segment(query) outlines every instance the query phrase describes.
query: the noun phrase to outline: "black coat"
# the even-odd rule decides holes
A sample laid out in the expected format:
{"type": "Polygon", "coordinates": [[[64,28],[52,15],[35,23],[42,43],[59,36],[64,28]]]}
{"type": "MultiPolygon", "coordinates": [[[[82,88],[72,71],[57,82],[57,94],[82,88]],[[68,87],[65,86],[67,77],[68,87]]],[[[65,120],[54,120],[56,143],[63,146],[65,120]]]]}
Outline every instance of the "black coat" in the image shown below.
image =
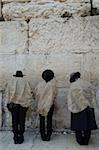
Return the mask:
{"type": "Polygon", "coordinates": [[[80,130],[92,130],[97,129],[97,127],[95,117],[94,109],[92,108],[87,107],[87,108],[82,111],[78,113],[71,113],[71,130],[75,130],[73,131],[80,130]]]}

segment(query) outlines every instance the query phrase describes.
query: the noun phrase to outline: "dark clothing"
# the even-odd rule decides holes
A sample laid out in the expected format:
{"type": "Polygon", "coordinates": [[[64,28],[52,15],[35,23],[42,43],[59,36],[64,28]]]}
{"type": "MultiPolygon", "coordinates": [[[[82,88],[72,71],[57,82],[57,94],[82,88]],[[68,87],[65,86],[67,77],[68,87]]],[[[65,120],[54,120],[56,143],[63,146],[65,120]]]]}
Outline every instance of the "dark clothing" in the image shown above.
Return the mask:
{"type": "Polygon", "coordinates": [[[91,130],[87,130],[83,131],[77,131],[75,132],[76,140],[80,145],[88,145],[91,134],[91,130]]]}
{"type": "Polygon", "coordinates": [[[88,145],[91,134],[91,130],[97,129],[96,121],[95,119],[94,108],[87,107],[87,108],[82,111],[78,113],[71,113],[71,130],[74,130],[75,131],[76,141],[81,145],[88,145]]]}
{"type": "Polygon", "coordinates": [[[45,127],[45,116],[43,116],[40,114],[39,113],[40,121],[40,132],[42,140],[50,140],[50,137],[52,133],[52,118],[54,109],[54,105],[52,105],[52,108],[51,106],[49,113],[48,111],[47,120],[47,133],[44,131],[46,130],[45,127]]]}
{"type": "Polygon", "coordinates": [[[81,131],[86,130],[92,130],[97,129],[96,120],[95,119],[94,108],[90,108],[88,107],[82,111],[78,113],[71,113],[71,130],[77,131],[78,130],[83,130],[81,131]]]}
{"type": "Polygon", "coordinates": [[[7,107],[10,112],[11,112],[12,116],[12,130],[14,134],[14,140],[17,140],[18,138],[18,136],[23,138],[23,136],[25,129],[25,123],[26,113],[28,108],[24,107],[22,107],[22,106],[18,104],[10,103],[11,104],[7,104],[7,107]]]}

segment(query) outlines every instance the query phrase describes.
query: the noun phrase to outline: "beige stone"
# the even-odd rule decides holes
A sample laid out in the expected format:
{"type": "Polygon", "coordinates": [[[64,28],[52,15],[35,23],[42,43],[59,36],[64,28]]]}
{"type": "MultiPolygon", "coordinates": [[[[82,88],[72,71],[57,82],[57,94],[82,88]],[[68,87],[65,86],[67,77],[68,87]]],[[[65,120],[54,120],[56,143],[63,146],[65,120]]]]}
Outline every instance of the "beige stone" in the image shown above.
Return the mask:
{"type": "Polygon", "coordinates": [[[99,52],[99,31],[98,27],[99,21],[99,16],[92,16],[90,17],[83,18],[75,17],[74,19],[66,20],[61,18],[53,19],[35,19],[31,20],[29,26],[30,26],[29,35],[30,39],[29,48],[31,52],[46,52],[44,53],[57,52],[55,53],[64,52],[82,53],[91,52],[99,52]]]}
{"type": "Polygon", "coordinates": [[[2,126],[2,91],[0,91],[0,130],[2,126]]]}
{"type": "Polygon", "coordinates": [[[1,0],[0,1],[0,18],[1,16],[1,0]]]}
{"type": "Polygon", "coordinates": [[[97,0],[93,0],[93,4],[94,8],[99,8],[99,1],[97,0]]]}
{"type": "Polygon", "coordinates": [[[95,110],[96,122],[99,129],[99,105],[95,110]]]}
{"type": "Polygon", "coordinates": [[[4,89],[5,86],[7,81],[10,79],[13,74],[15,74],[16,70],[22,70],[26,76],[25,76],[30,82],[31,80],[31,86],[34,87],[35,87],[35,83],[36,84],[41,80],[41,76],[43,71],[48,68],[53,70],[58,81],[59,87],[68,87],[69,85],[69,83],[68,82],[70,73],[74,72],[75,71],[79,71],[81,70],[83,59],[82,61],[82,56],[81,54],[75,55],[77,54],[67,54],[69,53],[61,54],[62,53],[56,54],[51,54],[47,56],[45,54],[41,54],[37,53],[39,54],[17,55],[1,55],[0,58],[0,85],[1,89],[4,89]],[[66,85],[65,83],[66,81],[66,85]]]}
{"type": "Polygon", "coordinates": [[[99,16],[93,16],[95,17],[91,17],[91,29],[90,34],[91,32],[91,43],[92,51],[95,52],[99,52],[99,26],[98,28],[99,22],[99,16]]]}
{"type": "Polygon", "coordinates": [[[2,8],[3,15],[6,21],[7,20],[15,20],[19,19],[26,20],[33,18],[47,18],[55,16],[61,17],[65,12],[67,12],[71,15],[83,16],[90,15],[90,5],[89,0],[86,4],[86,2],[70,1],[72,2],[66,1],[67,2],[62,2],[51,0],[45,1],[47,0],[40,0],[36,1],[34,0],[29,3],[16,3],[14,2],[6,4],[3,5],[3,10],[2,8]]]}
{"type": "Polygon", "coordinates": [[[65,20],[61,18],[53,19],[35,19],[31,20],[29,26],[30,26],[29,35],[30,39],[28,40],[30,41],[29,46],[30,46],[29,48],[31,52],[44,52],[46,53],[55,52],[57,53],[62,52],[60,53],[65,52],[72,53],[70,52],[78,53],[83,52],[81,53],[88,52],[91,50],[91,26],[90,17],[84,18],[85,19],[77,17],[76,18],[68,20],[65,20]]]}
{"type": "Polygon", "coordinates": [[[5,3],[12,2],[30,2],[32,0],[2,0],[2,2],[7,2],[5,3]]]}
{"type": "Polygon", "coordinates": [[[81,68],[82,72],[82,77],[87,80],[92,82],[95,86],[99,85],[99,53],[87,53],[89,54],[84,54],[83,57],[83,67],[81,68]]]}
{"type": "Polygon", "coordinates": [[[82,72],[82,78],[86,79],[86,80],[90,81],[95,84],[96,80],[96,73],[97,75],[96,65],[95,54],[91,53],[86,53],[88,54],[84,54],[83,57],[83,67],[81,68],[82,72]]]}
{"type": "Polygon", "coordinates": [[[26,22],[20,21],[21,22],[15,21],[11,21],[13,22],[8,21],[10,22],[0,22],[0,54],[10,54],[25,53],[27,50],[27,26],[26,22]]]}

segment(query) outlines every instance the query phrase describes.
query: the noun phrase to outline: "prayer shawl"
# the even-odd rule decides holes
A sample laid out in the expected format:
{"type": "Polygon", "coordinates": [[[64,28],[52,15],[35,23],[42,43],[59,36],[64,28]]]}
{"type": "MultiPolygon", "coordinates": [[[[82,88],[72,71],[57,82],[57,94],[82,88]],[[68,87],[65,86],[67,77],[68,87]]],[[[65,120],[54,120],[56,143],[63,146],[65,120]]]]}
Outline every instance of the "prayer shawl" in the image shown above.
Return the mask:
{"type": "Polygon", "coordinates": [[[36,88],[35,87],[35,91],[34,94],[35,92],[35,97],[38,102],[38,106],[37,110],[38,108],[37,112],[42,115],[44,116],[48,116],[47,115],[53,103],[55,103],[57,93],[56,80],[54,79],[50,80],[52,81],[46,82],[44,80],[38,84],[36,88]]]}
{"type": "Polygon", "coordinates": [[[90,83],[87,81],[80,79],[78,79],[78,80],[72,83],[71,84],[69,91],[68,98],[68,109],[73,113],[77,113],[83,111],[88,106],[92,108],[94,108],[96,105],[95,91],[95,87],[90,83]]]}
{"type": "Polygon", "coordinates": [[[29,107],[31,105],[32,101],[32,96],[31,92],[32,92],[29,84],[28,81],[25,80],[23,76],[23,78],[21,77],[14,77],[8,82],[6,90],[6,98],[8,101],[8,103],[11,103],[12,102],[16,104],[19,104],[24,107],[29,107]]]}

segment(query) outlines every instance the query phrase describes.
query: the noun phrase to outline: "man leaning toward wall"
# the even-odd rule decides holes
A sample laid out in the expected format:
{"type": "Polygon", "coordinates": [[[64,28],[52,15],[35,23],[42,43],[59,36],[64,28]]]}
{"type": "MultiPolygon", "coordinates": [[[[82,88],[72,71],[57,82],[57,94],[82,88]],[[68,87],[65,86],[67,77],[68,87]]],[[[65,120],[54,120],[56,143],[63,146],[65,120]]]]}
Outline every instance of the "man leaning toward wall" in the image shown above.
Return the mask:
{"type": "Polygon", "coordinates": [[[15,144],[19,144],[23,143],[24,139],[25,123],[26,113],[28,108],[31,104],[32,100],[32,93],[31,88],[28,81],[25,79],[23,74],[22,71],[16,71],[16,75],[13,75],[12,79],[8,82],[6,90],[6,99],[8,100],[7,107],[10,112],[11,112],[12,116],[12,130],[14,134],[14,138],[13,136],[14,142],[15,144]]]}
{"type": "Polygon", "coordinates": [[[95,119],[94,108],[96,105],[95,89],[93,85],[87,81],[81,79],[80,76],[81,76],[79,72],[74,72],[76,73],[71,74],[70,79],[71,86],[70,87],[68,97],[68,107],[71,112],[71,130],[74,130],[75,132],[77,142],[81,145],[88,145],[91,134],[91,130],[97,129],[96,121],[95,119]]]}
{"type": "Polygon", "coordinates": [[[34,91],[35,91],[34,94],[35,92],[35,97],[38,102],[37,112],[38,112],[40,120],[40,131],[41,137],[43,141],[50,141],[51,136],[52,132],[52,119],[54,108],[56,107],[57,91],[57,84],[54,73],[52,70],[48,69],[47,69],[43,71],[42,76],[42,80],[43,81],[39,82],[34,91]],[[47,123],[47,127],[45,126],[47,123]]]}

